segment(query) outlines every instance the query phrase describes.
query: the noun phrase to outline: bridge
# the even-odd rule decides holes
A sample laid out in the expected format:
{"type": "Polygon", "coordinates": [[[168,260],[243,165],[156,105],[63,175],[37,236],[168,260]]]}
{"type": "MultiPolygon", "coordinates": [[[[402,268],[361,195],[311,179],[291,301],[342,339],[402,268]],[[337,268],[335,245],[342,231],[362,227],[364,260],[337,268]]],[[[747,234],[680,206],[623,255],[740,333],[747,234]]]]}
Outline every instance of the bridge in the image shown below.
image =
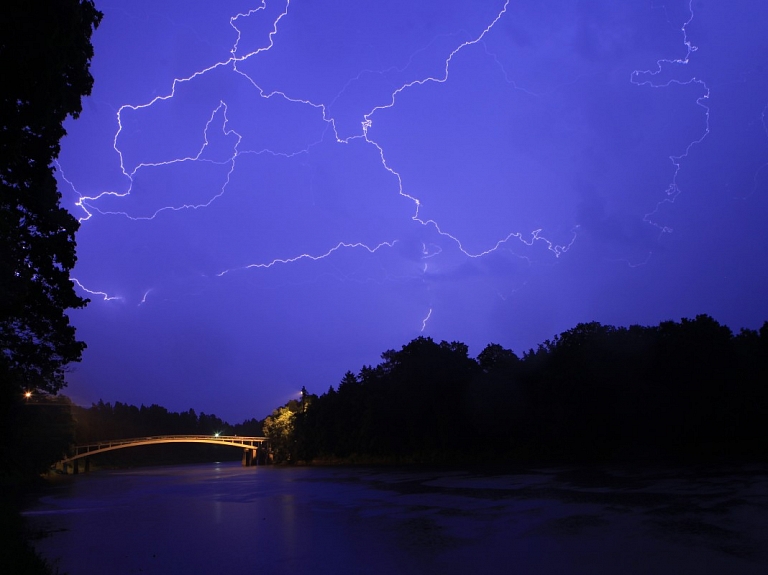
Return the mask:
{"type": "Polygon", "coordinates": [[[78,473],[80,460],[84,461],[84,471],[89,471],[90,463],[89,457],[109,451],[147,445],[171,443],[201,443],[232,446],[243,449],[242,465],[247,466],[256,465],[260,460],[265,461],[268,441],[267,437],[253,437],[210,435],[163,435],[138,438],[112,440],[74,446],[74,454],[71,454],[54,465],[56,469],[67,473],[71,464],[74,475],[78,473]]]}

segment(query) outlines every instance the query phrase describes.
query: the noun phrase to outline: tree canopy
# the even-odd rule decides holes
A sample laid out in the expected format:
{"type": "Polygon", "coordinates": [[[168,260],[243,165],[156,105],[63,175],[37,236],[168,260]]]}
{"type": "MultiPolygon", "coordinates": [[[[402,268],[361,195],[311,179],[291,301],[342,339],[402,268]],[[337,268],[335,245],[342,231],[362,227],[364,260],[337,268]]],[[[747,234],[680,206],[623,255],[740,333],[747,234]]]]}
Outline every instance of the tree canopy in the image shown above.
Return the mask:
{"type": "Polygon", "coordinates": [[[87,301],[76,294],[69,274],[75,263],[75,233],[78,228],[78,221],[60,205],[61,198],[54,176],[54,162],[60,150],[60,140],[66,133],[63,124],[67,117],[77,118],[81,111],[81,98],[91,93],[93,82],[89,69],[93,51],[90,37],[102,18],[91,0],[9,0],[4,5],[4,15],[0,20],[0,195],[0,375],[4,402],[11,401],[24,390],[40,390],[55,394],[64,384],[64,369],[68,363],[79,360],[85,344],[76,340],[75,331],[65,312],[85,305],[87,301]]]}
{"type": "MultiPolygon", "coordinates": [[[[662,322],[657,326],[615,327],[594,322],[580,324],[520,356],[496,344],[490,344],[473,360],[464,344],[419,337],[397,350],[386,350],[378,367],[363,367],[357,376],[347,371],[337,388],[310,400],[305,408],[275,410],[280,416],[280,439],[284,452],[276,454],[286,460],[317,459],[409,461],[590,461],[612,459],[701,457],[764,457],[768,427],[768,321],[759,331],[743,330],[738,335],[705,314],[692,319],[662,322]]],[[[273,429],[265,425],[266,434],[271,437],[273,429]]]]}

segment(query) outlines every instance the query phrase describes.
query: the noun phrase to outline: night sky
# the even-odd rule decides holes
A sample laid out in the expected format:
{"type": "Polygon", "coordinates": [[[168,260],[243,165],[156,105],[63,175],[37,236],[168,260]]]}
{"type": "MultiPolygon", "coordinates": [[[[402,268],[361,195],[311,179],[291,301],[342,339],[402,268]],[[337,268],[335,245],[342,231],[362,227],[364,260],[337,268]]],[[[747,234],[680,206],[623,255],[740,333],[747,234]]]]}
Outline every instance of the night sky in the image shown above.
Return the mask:
{"type": "Polygon", "coordinates": [[[87,347],[82,363],[73,365],[65,393],[84,406],[99,399],[213,413],[232,422],[265,416],[306,387],[316,394],[417,336],[467,343],[474,357],[491,341],[520,354],[580,322],[651,325],[706,313],[735,330],[760,327],[768,317],[768,3],[760,1],[562,0],[327,0],[182,2],[178,0],[98,1],[105,18],[93,38],[95,87],[79,119],[68,123],[57,172],[65,206],[83,222],[77,237],[79,261],[72,275],[92,303],[70,315],[87,347]]]}

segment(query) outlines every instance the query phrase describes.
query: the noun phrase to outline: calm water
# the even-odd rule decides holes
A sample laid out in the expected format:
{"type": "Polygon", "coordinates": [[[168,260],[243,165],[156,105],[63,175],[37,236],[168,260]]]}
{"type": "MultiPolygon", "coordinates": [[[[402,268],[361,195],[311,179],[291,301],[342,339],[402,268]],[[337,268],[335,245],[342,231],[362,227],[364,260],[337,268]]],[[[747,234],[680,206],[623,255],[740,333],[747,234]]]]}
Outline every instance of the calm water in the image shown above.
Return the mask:
{"type": "Polygon", "coordinates": [[[321,574],[608,573],[768,573],[768,468],[621,471],[617,470],[539,469],[520,474],[381,468],[310,468],[242,467],[234,463],[91,473],[67,478],[43,495],[25,514],[33,529],[49,533],[35,543],[40,551],[63,572],[73,575],[142,574],[321,574]]]}

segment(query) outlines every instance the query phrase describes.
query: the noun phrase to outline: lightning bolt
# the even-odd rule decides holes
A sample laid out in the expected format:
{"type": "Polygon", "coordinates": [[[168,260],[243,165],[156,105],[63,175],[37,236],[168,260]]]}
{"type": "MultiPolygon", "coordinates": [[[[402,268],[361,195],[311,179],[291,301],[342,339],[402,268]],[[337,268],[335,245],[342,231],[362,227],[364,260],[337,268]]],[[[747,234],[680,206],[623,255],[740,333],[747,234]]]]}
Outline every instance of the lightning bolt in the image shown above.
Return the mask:
{"type": "Polygon", "coordinates": [[[427,314],[422,321],[420,332],[424,332],[426,328],[427,324],[427,323],[431,317],[433,310],[434,309],[430,308],[427,314]]]}
{"type": "MultiPolygon", "coordinates": [[[[383,247],[393,247],[396,242],[382,242],[372,248],[362,243],[350,243],[340,242],[336,245],[320,255],[313,255],[304,253],[290,258],[277,258],[267,263],[259,263],[249,264],[237,269],[267,269],[280,264],[289,264],[297,262],[301,260],[309,260],[316,261],[327,258],[337,251],[343,248],[349,249],[358,248],[362,248],[370,253],[374,253],[383,247]]],[[[235,270],[235,268],[220,271],[216,276],[220,277],[235,270]]]]}
{"type": "Polygon", "coordinates": [[[569,243],[564,245],[557,244],[540,235],[541,229],[533,230],[530,234],[530,241],[526,241],[524,232],[511,232],[499,240],[491,247],[485,250],[474,253],[466,249],[461,240],[455,235],[442,229],[438,222],[432,219],[423,219],[420,215],[422,203],[418,198],[405,191],[402,175],[389,165],[383,147],[372,138],[369,132],[373,124],[373,117],[376,112],[395,107],[398,96],[408,90],[420,87],[432,83],[443,84],[449,81],[450,67],[453,60],[461,51],[480,44],[487,35],[506,13],[509,5],[509,0],[506,0],[503,6],[492,21],[473,39],[464,42],[451,51],[444,63],[442,76],[431,76],[406,83],[395,90],[392,94],[388,104],[377,106],[364,115],[362,126],[364,140],[374,146],[378,151],[383,168],[396,177],[398,184],[398,194],[413,202],[415,211],[411,219],[424,226],[431,226],[439,235],[452,241],[465,256],[472,258],[480,258],[495,251],[512,239],[516,239],[529,246],[538,241],[544,242],[549,250],[557,257],[568,250],[576,239],[575,230],[569,243]]]}
{"type": "Polygon", "coordinates": [[[704,110],[704,129],[701,135],[688,143],[681,154],[668,156],[674,168],[672,178],[664,194],[664,198],[658,202],[652,211],[644,215],[643,220],[659,229],[661,234],[673,232],[671,227],[657,223],[654,218],[664,204],[672,204],[681,192],[678,182],[678,177],[681,170],[683,161],[687,158],[694,147],[702,143],[710,132],[710,109],[706,102],[710,98],[711,90],[704,81],[693,77],[686,80],[681,80],[674,77],[670,78],[663,75],[669,70],[676,70],[689,64],[692,54],[698,50],[688,37],[688,28],[694,18],[693,5],[693,0],[689,0],[688,7],[689,17],[682,25],[680,30],[686,52],[684,57],[673,59],[661,59],[657,60],[655,69],[643,70],[635,70],[631,73],[630,81],[637,86],[644,86],[656,89],[667,88],[674,86],[699,86],[703,94],[696,99],[696,104],[704,110]]]}
{"type": "Polygon", "coordinates": [[[124,298],[121,296],[110,296],[107,292],[91,290],[87,288],[77,279],[73,277],[72,280],[80,289],[89,294],[95,296],[100,296],[103,301],[124,301],[124,298]]]}
{"type": "MultiPolygon", "coordinates": [[[[81,196],[75,204],[87,214],[80,218],[80,222],[89,220],[95,211],[102,216],[114,215],[123,216],[133,221],[144,220],[154,220],[161,212],[203,208],[209,206],[218,198],[224,194],[235,167],[235,161],[238,154],[237,148],[242,138],[236,131],[226,128],[228,122],[227,113],[227,105],[221,101],[218,106],[214,109],[205,125],[204,134],[204,141],[198,152],[193,156],[187,156],[166,161],[152,162],[142,162],[136,165],[130,172],[126,172],[123,155],[116,143],[122,128],[121,113],[126,109],[139,109],[140,107],[123,106],[118,114],[118,122],[120,128],[115,138],[115,149],[120,157],[120,167],[123,174],[130,182],[128,188],[125,192],[108,191],[102,192],[95,196],[81,196]],[[219,191],[203,203],[161,207],[148,216],[132,216],[124,211],[112,211],[100,209],[94,205],[101,198],[110,197],[124,198],[130,196],[136,175],[141,170],[149,168],[158,168],[193,162],[201,162],[219,165],[228,165],[229,169],[226,174],[226,178],[219,191]],[[235,153],[225,161],[216,161],[202,157],[209,146],[208,134],[210,126],[216,116],[221,111],[224,117],[223,134],[227,136],[234,135],[237,139],[235,146],[235,153]]],[[[158,97],[155,101],[163,99],[158,97]]]]}
{"type": "MultiPolygon", "coordinates": [[[[409,189],[409,183],[388,158],[386,148],[374,137],[372,129],[378,113],[394,108],[405,93],[422,89],[431,84],[442,85],[450,82],[452,65],[458,53],[479,48],[503,69],[502,61],[488,50],[485,40],[503,18],[507,16],[510,0],[506,0],[490,21],[470,39],[459,43],[445,57],[440,74],[424,76],[399,85],[389,95],[388,101],[372,107],[362,115],[359,133],[342,138],[331,109],[334,103],[363,72],[351,78],[328,104],[294,96],[285,91],[264,89],[255,76],[244,69],[245,63],[263,56],[273,49],[283,21],[290,17],[291,0],[276,2],[264,0],[257,7],[230,17],[229,25],[235,32],[235,39],[224,58],[187,76],[173,79],[169,91],[142,104],[123,104],[116,112],[117,129],[112,140],[112,147],[118,159],[120,171],[127,184],[123,190],[111,189],[92,194],[81,194],[59,168],[59,174],[78,196],[76,205],[82,212],[81,222],[89,222],[94,216],[127,218],[132,221],[150,221],[187,211],[209,208],[227,192],[240,160],[246,156],[264,155],[292,158],[308,153],[322,142],[325,132],[302,147],[287,151],[270,148],[245,148],[243,132],[230,121],[228,100],[220,98],[209,111],[196,147],[192,151],[171,157],[130,159],[125,147],[131,118],[139,117],[176,99],[183,89],[216,74],[234,75],[246,82],[263,101],[275,100],[306,108],[317,117],[340,147],[359,140],[374,149],[383,170],[395,178],[396,194],[412,203],[411,221],[434,232],[454,246],[465,257],[475,259],[482,258],[513,244],[527,248],[542,244],[556,260],[570,250],[578,236],[579,226],[573,226],[566,242],[549,239],[541,227],[526,231],[512,230],[480,249],[470,250],[459,234],[433,219],[422,216],[424,204],[417,194],[409,189]],[[222,169],[222,180],[203,200],[168,204],[139,213],[100,207],[104,204],[122,203],[131,197],[138,174],[187,165],[204,165],[222,169]],[[242,22],[274,9],[265,43],[252,49],[244,49],[242,22]],[[216,135],[231,143],[231,151],[221,157],[214,157],[212,136],[221,125],[216,135]]],[[[686,54],[683,58],[657,60],[657,70],[634,70],[629,80],[639,87],[664,88],[689,85],[700,86],[704,94],[695,101],[705,112],[705,131],[679,154],[670,156],[673,167],[673,175],[664,197],[643,219],[666,233],[672,229],[654,222],[654,217],[664,203],[672,203],[680,192],[677,182],[681,166],[694,146],[702,142],[709,132],[709,89],[703,81],[695,78],[685,80],[664,76],[668,70],[687,65],[696,48],[689,39],[687,29],[693,19],[692,0],[689,4],[690,16],[681,28],[686,54]]],[[[315,262],[329,258],[343,250],[361,250],[371,254],[394,247],[400,238],[389,238],[369,244],[349,239],[332,243],[314,252],[304,252],[219,270],[214,276],[220,277],[238,270],[266,270],[303,261],[315,262]]],[[[427,260],[440,254],[444,249],[436,245],[427,249],[425,243],[422,254],[421,274],[427,274],[427,260]]],[[[81,289],[106,301],[123,299],[102,292],[89,290],[76,280],[81,289]]],[[[540,95],[517,85],[504,72],[505,79],[530,97],[540,95]]],[[[422,332],[433,312],[431,307],[422,324],[422,332]]],[[[145,291],[140,303],[146,302],[149,291],[145,291]]]]}

